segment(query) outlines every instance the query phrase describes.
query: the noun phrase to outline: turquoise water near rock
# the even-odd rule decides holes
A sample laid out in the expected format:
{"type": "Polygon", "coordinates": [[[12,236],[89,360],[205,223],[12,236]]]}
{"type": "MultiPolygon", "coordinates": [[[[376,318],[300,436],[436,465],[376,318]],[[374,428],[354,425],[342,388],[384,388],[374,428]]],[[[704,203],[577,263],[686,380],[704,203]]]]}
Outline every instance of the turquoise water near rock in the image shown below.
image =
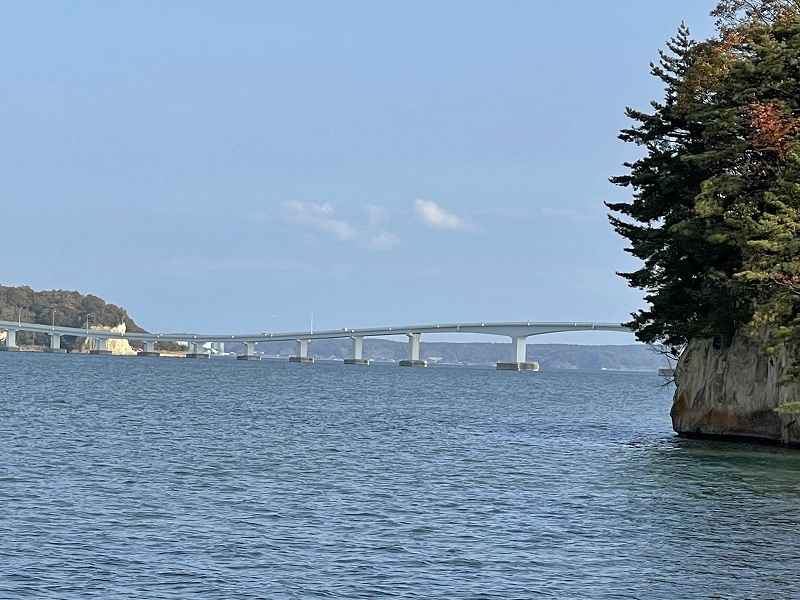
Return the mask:
{"type": "Polygon", "coordinates": [[[673,435],[668,416],[672,391],[654,374],[555,372],[523,373],[441,366],[412,370],[389,365],[345,366],[340,363],[292,364],[278,360],[258,362],[9,353],[0,357],[0,598],[215,598],[470,598],[789,598],[799,596],[796,566],[800,553],[800,453],[782,448],[683,440],[673,435]]]}

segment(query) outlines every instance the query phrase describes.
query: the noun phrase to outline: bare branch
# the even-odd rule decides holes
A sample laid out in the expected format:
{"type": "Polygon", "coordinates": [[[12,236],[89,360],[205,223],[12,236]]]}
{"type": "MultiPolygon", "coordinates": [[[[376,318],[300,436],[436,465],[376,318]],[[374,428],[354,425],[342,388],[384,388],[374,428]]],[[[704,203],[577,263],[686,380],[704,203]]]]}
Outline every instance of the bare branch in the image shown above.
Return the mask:
{"type": "Polygon", "coordinates": [[[772,275],[771,278],[773,282],[787,289],[794,294],[800,295],[800,275],[780,275],[782,276],[772,275]]]}

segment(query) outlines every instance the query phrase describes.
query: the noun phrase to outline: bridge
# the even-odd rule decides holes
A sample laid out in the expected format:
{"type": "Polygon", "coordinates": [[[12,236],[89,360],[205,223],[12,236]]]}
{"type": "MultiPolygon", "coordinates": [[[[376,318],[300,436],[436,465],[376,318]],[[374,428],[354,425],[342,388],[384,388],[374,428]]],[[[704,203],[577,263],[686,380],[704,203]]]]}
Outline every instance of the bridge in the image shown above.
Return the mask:
{"type": "Polygon", "coordinates": [[[108,339],[119,339],[142,342],[144,349],[139,356],[160,356],[155,349],[156,342],[180,342],[188,345],[187,358],[207,358],[211,355],[206,349],[207,344],[217,344],[222,348],[224,343],[238,342],[244,345],[244,353],[236,357],[240,360],[261,360],[256,353],[256,343],[272,341],[297,341],[297,354],[288,359],[293,362],[310,363],[314,360],[308,353],[308,344],[314,340],[348,338],[352,340],[352,353],[344,364],[369,365],[369,360],[363,358],[363,342],[365,338],[404,335],[408,340],[408,358],[399,362],[400,366],[425,367],[428,363],[420,357],[420,342],[422,334],[481,334],[510,337],[512,352],[508,362],[496,363],[499,370],[538,370],[538,363],[526,361],[526,340],[530,336],[575,331],[597,331],[630,332],[628,327],[615,323],[557,323],[511,322],[418,325],[354,329],[346,327],[336,330],[280,333],[232,334],[160,333],[124,333],[94,328],[79,328],[29,323],[18,321],[0,321],[0,330],[6,330],[5,344],[0,347],[0,351],[19,351],[15,336],[21,331],[45,334],[50,338],[50,345],[44,351],[56,353],[67,351],[61,347],[61,336],[72,336],[95,339],[97,348],[91,354],[112,354],[105,346],[108,339]]]}

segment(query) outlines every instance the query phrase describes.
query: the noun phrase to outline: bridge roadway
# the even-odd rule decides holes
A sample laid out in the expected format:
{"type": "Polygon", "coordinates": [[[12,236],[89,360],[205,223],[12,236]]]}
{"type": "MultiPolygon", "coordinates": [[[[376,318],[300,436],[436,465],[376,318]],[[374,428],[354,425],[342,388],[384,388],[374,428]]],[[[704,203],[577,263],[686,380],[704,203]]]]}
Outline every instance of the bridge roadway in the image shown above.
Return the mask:
{"type": "Polygon", "coordinates": [[[207,358],[209,354],[204,347],[208,344],[223,344],[227,342],[239,342],[245,345],[245,353],[236,357],[242,360],[259,360],[260,356],[255,354],[255,343],[270,341],[296,341],[298,345],[298,354],[289,358],[294,362],[313,362],[313,358],[308,355],[308,343],[313,340],[323,339],[350,338],[353,345],[352,356],[345,360],[345,364],[369,364],[369,360],[363,358],[363,340],[367,337],[406,335],[408,339],[408,359],[399,362],[403,366],[426,366],[426,361],[421,359],[419,353],[421,335],[450,333],[483,334],[509,337],[512,341],[512,355],[509,362],[498,363],[496,368],[506,370],[538,370],[538,364],[526,362],[526,341],[529,336],[574,331],[605,331],[630,332],[629,327],[614,323],[551,323],[517,322],[416,325],[356,329],[344,328],[336,330],[278,333],[234,334],[160,333],[123,333],[93,328],[78,328],[10,321],[0,321],[0,330],[6,330],[5,344],[0,349],[8,351],[20,350],[16,343],[16,332],[23,331],[47,334],[50,338],[49,352],[66,352],[60,346],[61,336],[67,335],[95,339],[97,348],[92,354],[111,354],[106,348],[106,341],[110,339],[120,339],[143,342],[144,346],[143,356],[159,356],[154,347],[157,342],[180,342],[189,344],[188,358],[207,358]]]}

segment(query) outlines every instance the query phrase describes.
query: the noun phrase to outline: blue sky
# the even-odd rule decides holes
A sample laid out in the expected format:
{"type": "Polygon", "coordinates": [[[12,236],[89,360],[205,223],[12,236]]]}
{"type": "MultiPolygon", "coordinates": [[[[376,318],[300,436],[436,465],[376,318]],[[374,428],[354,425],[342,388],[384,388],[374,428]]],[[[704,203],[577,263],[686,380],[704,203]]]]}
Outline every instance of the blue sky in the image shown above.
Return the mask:
{"type": "MultiPolygon", "coordinates": [[[[603,201],[628,197],[607,180],[639,153],[616,139],[626,105],[642,108],[663,92],[647,67],[683,19],[700,39],[712,34],[711,2],[696,0],[533,0],[524,2],[3,2],[0,6],[2,129],[0,192],[4,256],[0,283],[44,289],[77,289],[125,307],[140,325],[152,331],[254,332],[305,330],[313,313],[315,329],[445,322],[506,321],[622,321],[643,302],[614,272],[636,267],[607,223],[603,201]]],[[[582,343],[628,343],[628,334],[576,334],[537,340],[582,343]]]]}

